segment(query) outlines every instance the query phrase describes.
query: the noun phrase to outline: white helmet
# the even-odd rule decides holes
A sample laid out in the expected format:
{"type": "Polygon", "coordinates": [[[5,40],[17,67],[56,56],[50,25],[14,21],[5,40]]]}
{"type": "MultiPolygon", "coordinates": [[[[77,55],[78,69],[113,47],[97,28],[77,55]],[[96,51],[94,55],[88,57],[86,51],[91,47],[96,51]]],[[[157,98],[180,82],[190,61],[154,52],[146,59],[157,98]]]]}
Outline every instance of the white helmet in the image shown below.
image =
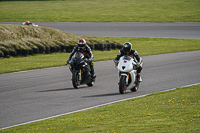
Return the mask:
{"type": "Polygon", "coordinates": [[[78,43],[78,47],[82,48],[86,46],[86,42],[85,39],[80,39],[79,41],[78,39],[77,45],[78,43]]]}

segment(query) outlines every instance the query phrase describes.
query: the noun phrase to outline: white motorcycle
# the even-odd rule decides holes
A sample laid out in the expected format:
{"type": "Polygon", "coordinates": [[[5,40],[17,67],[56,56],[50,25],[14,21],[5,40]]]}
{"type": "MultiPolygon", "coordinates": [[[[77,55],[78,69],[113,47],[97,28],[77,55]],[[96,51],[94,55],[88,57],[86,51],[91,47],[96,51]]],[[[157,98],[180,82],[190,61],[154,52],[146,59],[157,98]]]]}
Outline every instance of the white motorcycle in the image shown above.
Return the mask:
{"type": "Polygon", "coordinates": [[[141,83],[137,81],[137,76],[136,78],[137,72],[137,66],[141,64],[142,66],[142,60],[138,63],[136,59],[134,59],[131,57],[127,55],[123,56],[119,59],[119,62],[117,66],[118,71],[119,75],[119,83],[118,81],[119,87],[119,91],[122,95],[123,94],[125,93],[127,89],[129,89],[133,92],[137,91],[139,87],[139,83],[141,83]]]}

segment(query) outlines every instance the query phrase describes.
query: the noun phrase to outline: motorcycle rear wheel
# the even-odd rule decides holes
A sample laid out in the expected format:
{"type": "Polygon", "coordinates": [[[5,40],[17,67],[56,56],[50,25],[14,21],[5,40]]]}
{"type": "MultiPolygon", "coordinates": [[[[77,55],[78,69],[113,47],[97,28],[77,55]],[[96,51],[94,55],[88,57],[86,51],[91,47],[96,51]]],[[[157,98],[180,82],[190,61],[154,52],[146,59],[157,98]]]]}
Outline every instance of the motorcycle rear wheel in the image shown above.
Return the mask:
{"type": "Polygon", "coordinates": [[[80,83],[81,81],[79,79],[79,74],[78,70],[74,70],[76,71],[73,71],[72,79],[72,83],[74,88],[77,89],[80,87],[80,83]]]}
{"type": "Polygon", "coordinates": [[[119,89],[120,94],[125,94],[127,88],[126,83],[126,76],[122,75],[120,76],[119,89]]]}

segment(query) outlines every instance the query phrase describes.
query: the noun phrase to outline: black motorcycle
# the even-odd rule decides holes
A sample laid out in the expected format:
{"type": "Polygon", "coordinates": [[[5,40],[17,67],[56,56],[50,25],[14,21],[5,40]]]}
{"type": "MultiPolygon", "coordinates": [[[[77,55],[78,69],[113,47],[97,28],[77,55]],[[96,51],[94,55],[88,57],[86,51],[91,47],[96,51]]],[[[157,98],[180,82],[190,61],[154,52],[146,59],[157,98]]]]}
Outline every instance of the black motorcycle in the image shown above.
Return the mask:
{"type": "Polygon", "coordinates": [[[70,61],[69,60],[70,68],[69,66],[71,73],[72,71],[72,83],[74,88],[78,89],[82,84],[86,84],[90,87],[94,85],[95,81],[96,80],[92,78],[90,73],[91,69],[88,63],[88,62],[87,58],[84,58],[84,55],[82,53],[78,52],[76,52],[72,57],[70,61]]]}

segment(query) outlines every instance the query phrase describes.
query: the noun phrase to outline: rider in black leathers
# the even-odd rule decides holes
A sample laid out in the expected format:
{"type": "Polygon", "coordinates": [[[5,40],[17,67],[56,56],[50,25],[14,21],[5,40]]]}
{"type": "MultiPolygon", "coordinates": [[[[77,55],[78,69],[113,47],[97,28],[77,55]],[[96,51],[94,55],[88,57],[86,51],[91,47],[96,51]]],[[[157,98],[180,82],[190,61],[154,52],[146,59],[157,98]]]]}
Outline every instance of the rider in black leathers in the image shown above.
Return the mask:
{"type": "Polygon", "coordinates": [[[75,53],[75,52],[79,51],[80,52],[84,55],[84,57],[88,59],[88,63],[89,63],[91,69],[90,73],[91,73],[92,78],[96,78],[95,72],[94,71],[93,56],[91,49],[86,43],[85,39],[80,39],[79,41],[78,39],[77,46],[75,46],[73,50],[71,55],[69,57],[67,61],[68,65],[70,63],[68,62],[72,59],[71,58],[75,53]]]}
{"type": "Polygon", "coordinates": [[[119,60],[121,56],[127,55],[131,56],[131,57],[136,59],[138,61],[137,74],[137,80],[138,82],[142,82],[141,73],[142,68],[142,64],[143,64],[141,59],[137,51],[132,49],[132,44],[130,42],[126,42],[125,44],[124,42],[123,48],[119,50],[119,52],[117,56],[114,60],[114,61],[116,65],[118,64],[118,60],[119,60]]]}

